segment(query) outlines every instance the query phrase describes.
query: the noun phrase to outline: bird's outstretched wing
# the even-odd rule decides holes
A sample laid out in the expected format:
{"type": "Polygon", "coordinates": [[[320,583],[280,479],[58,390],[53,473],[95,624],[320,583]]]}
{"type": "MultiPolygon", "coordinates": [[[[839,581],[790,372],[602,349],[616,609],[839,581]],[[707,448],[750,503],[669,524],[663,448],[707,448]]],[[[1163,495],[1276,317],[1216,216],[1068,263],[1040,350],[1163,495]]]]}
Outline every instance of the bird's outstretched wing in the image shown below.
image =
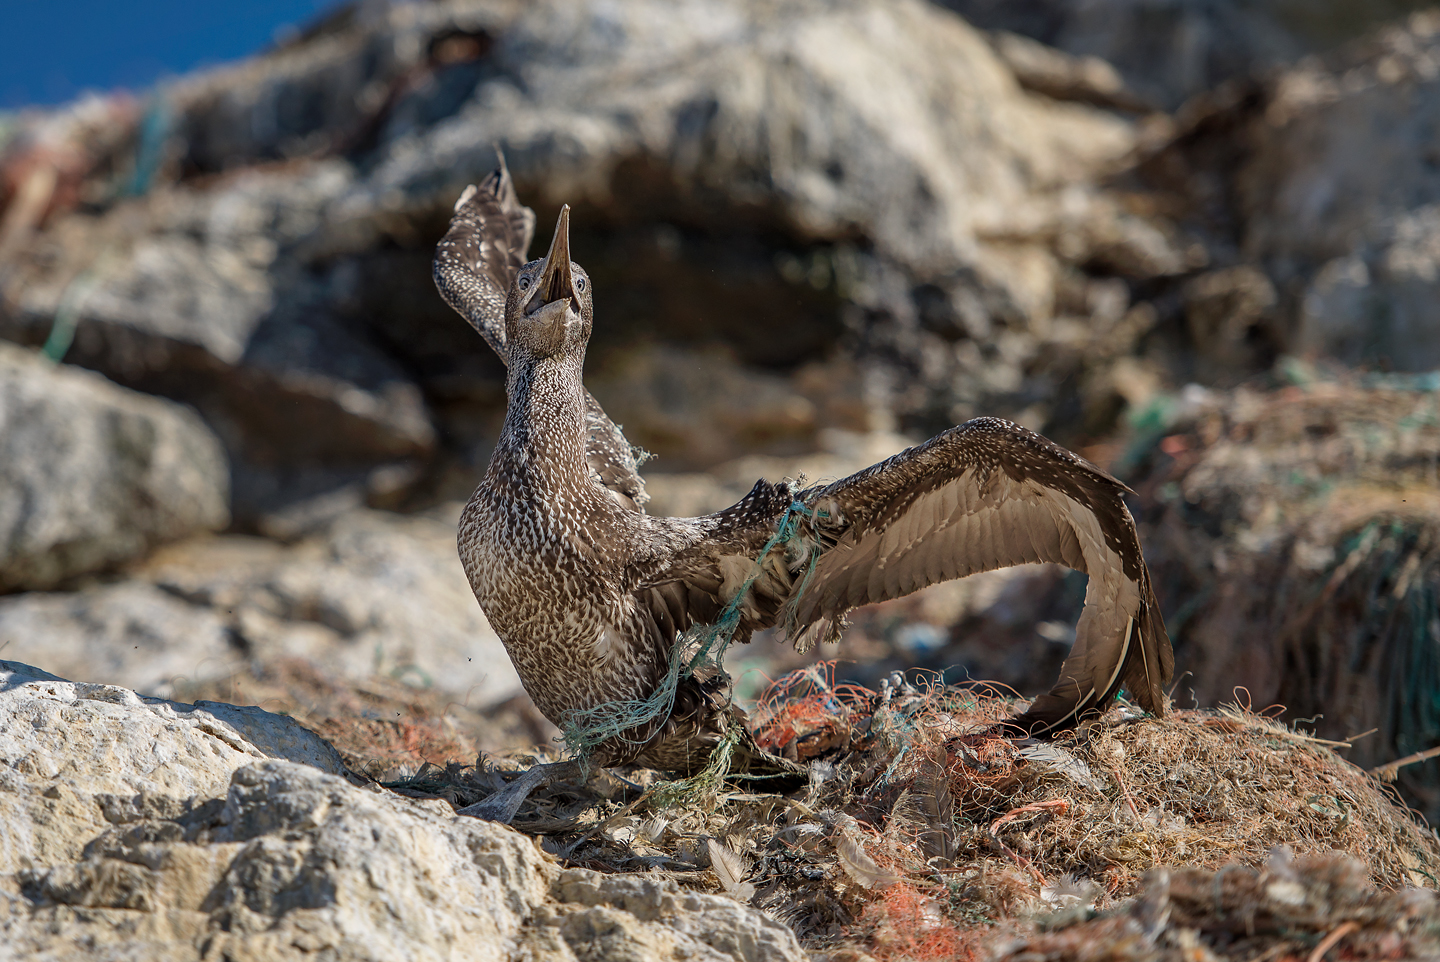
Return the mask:
{"type": "MultiPolygon", "coordinates": [[[[818,641],[837,641],[847,612],[861,605],[892,599],[945,580],[1026,563],[1057,562],[1090,575],[1074,645],[1054,687],[1011,723],[1037,735],[1059,730],[1102,708],[1122,685],[1152,714],[1164,714],[1163,685],[1171,679],[1173,657],[1132,519],[1123,501],[1125,487],[1106,473],[1027,429],[1000,419],[980,417],[850,477],[794,495],[804,509],[797,535],[771,549],[746,601],[745,632],[777,623],[802,652],[818,641]]],[[[749,536],[739,539],[735,525],[721,526],[727,548],[711,552],[711,573],[738,568],[728,555],[755,543],[754,511],[733,514],[749,536]]],[[[698,571],[705,549],[699,545],[685,557],[691,587],[723,580],[718,596],[728,599],[736,580],[698,571]]],[[[771,495],[769,531],[784,517],[771,495]]]]}
{"type": "Polygon", "coordinates": [[[499,167],[477,185],[467,187],[456,203],[450,227],[437,246],[433,264],[433,278],[445,301],[472,325],[503,360],[506,356],[504,309],[509,286],[526,260],[526,255],[534,234],[535,215],[532,209],[520,204],[502,154],[499,167]]]}
{"type": "Polygon", "coordinates": [[[803,499],[822,538],[828,529],[834,543],[823,549],[785,618],[787,633],[800,649],[835,636],[840,618],[851,608],[904,595],[931,584],[978,572],[1035,562],[1058,562],[1090,576],[1073,648],[1051,693],[1040,697],[1014,723],[1036,734],[1058,729],[1104,706],[1123,684],[1148,712],[1164,714],[1163,685],[1171,679],[1173,656],[1131,516],[1123,501],[1125,487],[1105,472],[1034,433],[1002,419],[980,417],[857,474],[806,494],[803,499]]]}
{"type": "MultiPolygon", "coordinates": [[[[520,203],[502,153],[499,166],[477,186],[468,186],[456,203],[448,231],[438,244],[432,266],[433,279],[444,300],[477,330],[503,362],[507,359],[504,311],[508,289],[525,261],[535,228],[535,212],[520,203]]],[[[639,511],[650,500],[639,472],[634,449],[597,401],[586,391],[587,462],[598,480],[626,507],[639,511]]]]}

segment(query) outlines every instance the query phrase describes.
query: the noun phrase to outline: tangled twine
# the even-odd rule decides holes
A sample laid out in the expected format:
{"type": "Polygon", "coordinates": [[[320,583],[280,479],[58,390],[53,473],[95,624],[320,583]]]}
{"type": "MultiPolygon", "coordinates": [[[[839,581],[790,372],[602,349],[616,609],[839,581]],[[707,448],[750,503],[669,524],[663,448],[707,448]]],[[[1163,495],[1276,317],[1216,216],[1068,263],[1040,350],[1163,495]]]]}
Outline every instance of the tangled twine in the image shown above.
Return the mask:
{"type": "MultiPolygon", "coordinates": [[[[669,654],[666,673],[655,691],[647,698],[618,700],[568,713],[563,730],[563,738],[568,752],[584,765],[602,743],[615,739],[633,747],[643,746],[653,732],[630,734],[655,719],[667,717],[672,710],[680,683],[704,666],[720,667],[725,650],[732,641],[741,619],[741,608],[750,589],[762,572],[764,560],[775,547],[798,539],[802,519],[812,514],[798,497],[787,508],[774,534],[766,543],[753,562],[753,569],[716,620],[709,625],[695,625],[680,634],[669,654]]],[[[816,551],[812,552],[809,566],[801,586],[802,592],[814,569],[816,551]]],[[[721,761],[728,762],[728,752],[724,752],[721,761]]],[[[793,613],[793,598],[787,605],[793,613]]]]}

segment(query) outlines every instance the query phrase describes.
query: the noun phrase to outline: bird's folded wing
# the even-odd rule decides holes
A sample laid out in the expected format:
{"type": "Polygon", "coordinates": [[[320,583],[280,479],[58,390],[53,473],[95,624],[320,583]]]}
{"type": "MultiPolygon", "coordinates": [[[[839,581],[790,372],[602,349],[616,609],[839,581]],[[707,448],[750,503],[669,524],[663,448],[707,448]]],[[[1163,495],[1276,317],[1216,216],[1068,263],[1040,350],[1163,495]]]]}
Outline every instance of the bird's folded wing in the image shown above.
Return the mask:
{"type": "Polygon", "coordinates": [[[649,500],[644,481],[640,474],[636,450],[625,437],[620,427],[611,420],[587,389],[585,393],[586,445],[586,461],[593,475],[625,507],[639,511],[649,500]]]}
{"type": "Polygon", "coordinates": [[[447,303],[470,322],[503,360],[505,356],[504,308],[510,283],[526,261],[526,255],[534,234],[535,218],[533,210],[520,204],[502,155],[499,166],[478,185],[467,187],[456,204],[450,227],[437,246],[433,267],[434,282],[447,303]]]}
{"type": "Polygon", "coordinates": [[[782,619],[788,635],[802,651],[817,640],[834,640],[843,613],[857,606],[898,597],[935,583],[983,571],[1036,562],[1057,562],[1090,575],[1074,646],[1052,691],[1015,722],[1039,734],[1069,723],[1104,705],[1123,684],[1147,711],[1163,714],[1162,685],[1169,680],[1174,662],[1132,519],[1123,501],[1124,486],[1098,468],[1020,426],[995,418],[972,420],[853,476],[803,494],[820,552],[808,577],[800,578],[782,619]]]}
{"type": "MultiPolygon", "coordinates": [[[[507,359],[504,311],[509,287],[525,261],[535,230],[535,212],[519,202],[502,154],[499,166],[477,186],[468,186],[457,202],[449,229],[438,244],[432,267],[434,282],[445,300],[481,334],[503,362],[507,359]]],[[[626,507],[638,510],[649,500],[633,450],[624,435],[586,391],[587,462],[598,480],[626,507]]]]}
{"type": "Polygon", "coordinates": [[[632,592],[638,607],[654,627],[652,633],[659,650],[669,651],[678,633],[694,628],[718,627],[729,612],[736,619],[722,630],[726,641],[746,642],[754,632],[774,625],[795,587],[795,575],[778,531],[791,512],[795,498],[789,485],[759,480],[741,501],[718,512],[701,518],[650,518],[657,533],[653,543],[662,546],[653,559],[644,559],[632,592]]]}

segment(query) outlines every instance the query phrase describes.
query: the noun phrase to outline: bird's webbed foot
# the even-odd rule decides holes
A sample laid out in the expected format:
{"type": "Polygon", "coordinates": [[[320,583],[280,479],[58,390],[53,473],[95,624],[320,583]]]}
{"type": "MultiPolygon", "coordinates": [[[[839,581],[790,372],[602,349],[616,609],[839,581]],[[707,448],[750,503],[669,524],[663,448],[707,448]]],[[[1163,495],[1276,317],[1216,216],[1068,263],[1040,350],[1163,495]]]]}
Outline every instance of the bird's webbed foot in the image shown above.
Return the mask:
{"type": "Polygon", "coordinates": [[[545,785],[577,776],[580,771],[578,763],[572,760],[535,765],[500,790],[478,802],[460,809],[455,813],[509,825],[521,806],[532,792],[545,785]]]}

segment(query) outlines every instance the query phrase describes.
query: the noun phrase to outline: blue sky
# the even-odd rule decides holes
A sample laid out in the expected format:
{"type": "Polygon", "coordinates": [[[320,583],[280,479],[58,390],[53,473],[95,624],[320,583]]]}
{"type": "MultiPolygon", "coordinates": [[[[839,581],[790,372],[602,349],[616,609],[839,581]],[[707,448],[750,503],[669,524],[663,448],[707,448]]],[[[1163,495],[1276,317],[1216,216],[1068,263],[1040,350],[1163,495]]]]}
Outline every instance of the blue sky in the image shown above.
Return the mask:
{"type": "Polygon", "coordinates": [[[71,99],[86,89],[104,90],[120,86],[141,91],[160,79],[206,65],[237,59],[268,46],[280,31],[306,24],[322,12],[339,4],[335,0],[83,0],[0,0],[0,110],[35,104],[56,104],[71,99]]]}

